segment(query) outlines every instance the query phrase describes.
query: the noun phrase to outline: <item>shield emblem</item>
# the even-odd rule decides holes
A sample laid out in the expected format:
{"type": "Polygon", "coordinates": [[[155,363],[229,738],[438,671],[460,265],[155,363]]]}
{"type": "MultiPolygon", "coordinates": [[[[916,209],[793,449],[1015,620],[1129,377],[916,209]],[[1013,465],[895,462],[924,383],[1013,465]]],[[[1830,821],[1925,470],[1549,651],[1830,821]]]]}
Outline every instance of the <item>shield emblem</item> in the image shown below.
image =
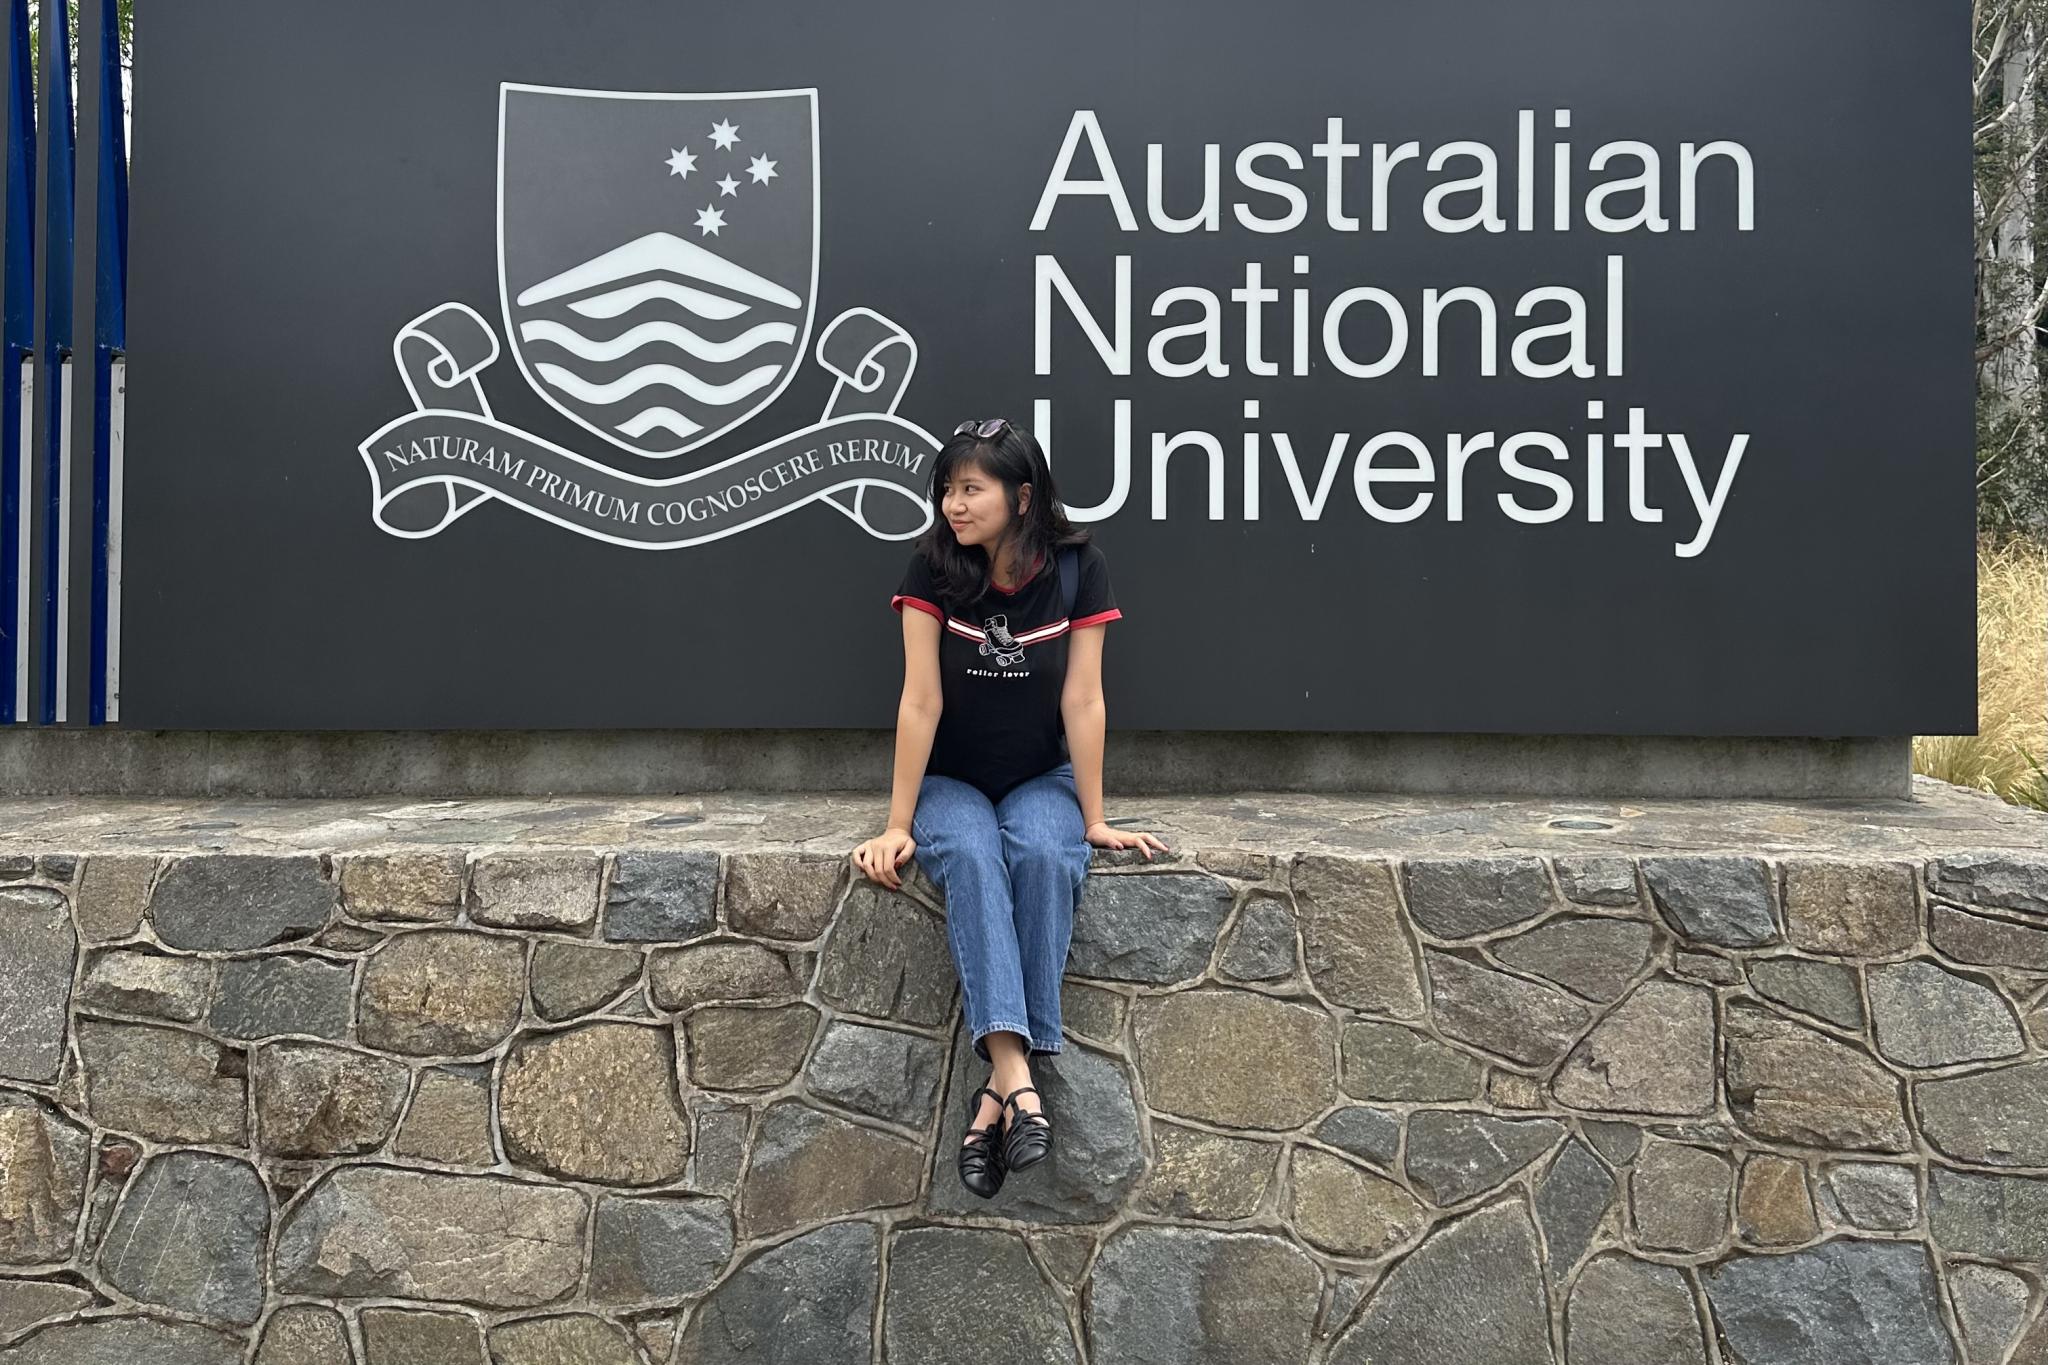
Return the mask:
{"type": "Polygon", "coordinates": [[[529,384],[556,409],[604,439],[639,456],[674,457],[706,444],[767,406],[788,385],[808,347],[817,273],[816,90],[671,95],[566,89],[505,83],[501,88],[497,233],[501,303],[509,346],[529,384]]]}

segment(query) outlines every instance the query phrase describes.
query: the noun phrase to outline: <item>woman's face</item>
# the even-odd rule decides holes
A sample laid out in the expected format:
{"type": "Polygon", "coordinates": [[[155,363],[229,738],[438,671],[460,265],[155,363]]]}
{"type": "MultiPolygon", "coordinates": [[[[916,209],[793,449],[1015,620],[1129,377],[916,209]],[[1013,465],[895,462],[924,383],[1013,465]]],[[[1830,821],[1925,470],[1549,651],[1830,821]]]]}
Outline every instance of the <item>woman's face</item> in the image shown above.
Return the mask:
{"type": "MultiPolygon", "coordinates": [[[[1012,519],[1001,482],[977,465],[963,460],[955,468],[948,482],[940,491],[940,509],[962,546],[978,545],[991,550],[999,544],[1012,519]]],[[[1029,484],[1019,488],[1020,513],[1028,504],[1029,484]]]]}

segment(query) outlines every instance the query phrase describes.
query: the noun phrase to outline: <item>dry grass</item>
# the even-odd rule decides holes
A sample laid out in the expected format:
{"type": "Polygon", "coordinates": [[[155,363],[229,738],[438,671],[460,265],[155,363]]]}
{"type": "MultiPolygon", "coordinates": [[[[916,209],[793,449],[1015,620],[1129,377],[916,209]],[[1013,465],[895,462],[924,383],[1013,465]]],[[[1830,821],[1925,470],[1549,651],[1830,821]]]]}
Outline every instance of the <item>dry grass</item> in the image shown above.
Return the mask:
{"type": "Polygon", "coordinates": [[[2012,803],[2048,809],[2048,689],[2048,544],[2021,538],[1980,544],[1978,574],[1979,734],[1972,736],[1923,736],[1913,740],[1914,771],[1963,786],[1991,792],[2012,803]]]}

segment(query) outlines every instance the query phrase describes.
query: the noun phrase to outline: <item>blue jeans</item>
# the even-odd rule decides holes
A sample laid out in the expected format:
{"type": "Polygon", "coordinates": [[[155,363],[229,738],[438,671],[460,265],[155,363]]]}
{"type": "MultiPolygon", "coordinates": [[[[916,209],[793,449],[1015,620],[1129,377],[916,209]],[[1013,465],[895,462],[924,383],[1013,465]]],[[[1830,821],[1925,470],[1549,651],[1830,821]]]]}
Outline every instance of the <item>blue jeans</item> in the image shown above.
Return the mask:
{"type": "Polygon", "coordinates": [[[956,778],[928,774],[923,777],[912,825],[918,864],[944,895],[948,938],[960,981],[973,1049],[983,1061],[991,1060],[984,1038],[989,1032],[1010,1031],[1025,1036],[1030,1055],[1051,1055],[1061,1051],[1061,984],[1069,949],[1076,901],[1089,871],[1091,849],[1086,840],[1071,762],[1066,762],[1022,783],[993,803],[978,788],[956,778]]]}

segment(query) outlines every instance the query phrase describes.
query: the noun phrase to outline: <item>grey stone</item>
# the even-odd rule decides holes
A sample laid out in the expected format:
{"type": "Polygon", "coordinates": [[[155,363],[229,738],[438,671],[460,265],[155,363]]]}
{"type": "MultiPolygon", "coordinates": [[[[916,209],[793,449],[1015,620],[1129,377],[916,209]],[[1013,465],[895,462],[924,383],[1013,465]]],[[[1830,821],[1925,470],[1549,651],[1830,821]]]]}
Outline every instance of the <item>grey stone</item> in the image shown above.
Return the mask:
{"type": "Polygon", "coordinates": [[[1808,1146],[1903,1152],[1910,1143],[1899,1082],[1860,1049],[1739,1000],[1728,1006],[1724,1024],[1727,1098],[1739,1125],[1760,1137],[1808,1146]]]}
{"type": "Polygon", "coordinates": [[[811,1060],[807,1083],[813,1094],[851,1109],[920,1129],[930,1118],[937,1096],[945,1047],[936,1040],[836,1019],[826,1027],[811,1060]]]}
{"type": "Polygon", "coordinates": [[[1864,1162],[1832,1163],[1823,1169],[1822,1201],[1835,1221],[1870,1230],[1903,1231],[1916,1227],[1920,1219],[1920,1202],[1917,1178],[1914,1167],[1888,1163],[1864,1162]]]}
{"type": "Polygon", "coordinates": [[[2048,1261],[2048,1178],[1957,1172],[1936,1165],[1930,1172],[1930,1221],[1934,1239],[1948,1251],[1998,1260],[2037,1262],[2048,1261]]]}
{"type": "Polygon", "coordinates": [[[214,1032],[230,1038],[253,1039],[283,1034],[299,1034],[328,1039],[344,1039],[348,1031],[354,982],[354,965],[302,954],[270,954],[259,957],[231,959],[222,963],[217,991],[207,1022],[214,1032]]]}
{"type": "Polygon", "coordinates": [[[86,1130],[44,1099],[18,1092],[0,1090],[0,1265],[30,1265],[66,1260],[71,1254],[77,1222],[83,1206],[91,1139],[86,1130]]]}
{"type": "Polygon", "coordinates": [[[470,919],[479,925],[513,929],[555,930],[588,935],[597,922],[601,864],[597,855],[590,853],[492,853],[476,857],[471,867],[468,894],[470,919]]]}
{"type": "Polygon", "coordinates": [[[680,1300],[703,1292],[715,1281],[734,1251],[734,1227],[730,1206],[724,1199],[699,1196],[602,1196],[598,1199],[593,1234],[589,1297],[605,1305],[632,1305],[680,1300]]]}
{"type": "Polygon", "coordinates": [[[736,1193],[741,1175],[745,1141],[749,1128],[749,1110],[743,1106],[700,1098],[694,1105],[696,1124],[689,1181],[693,1189],[730,1196],[736,1193]]]}
{"type": "Polygon", "coordinates": [[[1002,1358],[1017,1365],[1070,1365],[1080,1359],[1060,1294],[1039,1273],[1021,1237],[1011,1232],[925,1226],[901,1231],[891,1239],[889,1284],[882,1312],[885,1358],[928,1365],[987,1365],[989,1324],[1000,1322],[1007,1345],[1002,1358]]]}
{"type": "Polygon", "coordinates": [[[92,1291],[74,1284],[54,1280],[0,1279],[0,1338],[11,1336],[41,1322],[76,1312],[97,1303],[98,1298],[92,1291]]]}
{"type": "Polygon", "coordinates": [[[617,998],[639,976],[641,961],[638,952],[579,943],[548,941],[537,944],[531,967],[531,992],[536,1011],[544,1019],[560,1022],[591,1011],[617,998]]]}
{"type": "Polygon", "coordinates": [[[1062,1028],[1082,1038],[1112,1047],[1116,1047],[1121,1038],[1128,1004],[1126,997],[1115,991],[1082,983],[1066,976],[1061,985],[1062,1028]]]}
{"type": "Polygon", "coordinates": [[[698,850],[621,852],[615,857],[606,898],[605,937],[613,941],[678,943],[712,932],[715,927],[715,904],[720,856],[713,850],[698,850]]]}
{"type": "Polygon", "coordinates": [[[741,1192],[741,1220],[748,1239],[770,1236],[808,1223],[872,1209],[908,1204],[917,1198],[923,1156],[919,1145],[788,1099],[771,1105],[761,1114],[741,1192]]]}
{"type": "Polygon", "coordinates": [[[1392,1111],[1361,1106],[1347,1106],[1331,1113],[1318,1126],[1315,1136],[1322,1141],[1391,1170],[1396,1160],[1401,1134],[1400,1116],[1392,1111]]]}
{"type": "Polygon", "coordinates": [[[817,993],[836,1008],[867,1016],[929,1027],[943,1025],[951,1010],[958,983],[943,923],[908,899],[862,879],[848,895],[820,951],[817,993]]]}
{"type": "Polygon", "coordinates": [[[1705,1114],[1714,1107],[1716,1042],[1713,995],[1704,988],[1654,979],[1641,985],[1586,1036],[1568,1057],[1553,1083],[1553,1092],[1562,1103],[1579,1109],[1676,1115],[1705,1114]]]}
{"type": "Polygon", "coordinates": [[[1698,1255],[1714,1250],[1728,1235],[1730,1199],[1733,1191],[1733,1171],[1727,1159],[1719,1153],[1677,1142],[1660,1141],[1649,1144],[1637,1159],[1629,1178],[1629,1195],[1636,1241],[1644,1248],[1698,1255]]]}
{"type": "Polygon", "coordinates": [[[1822,952],[1877,957],[1904,951],[1918,942],[1919,920],[1913,868],[1903,863],[1847,861],[1801,858],[1784,864],[1786,935],[1796,947],[1822,952]]]}
{"type": "Polygon", "coordinates": [[[1716,985],[1739,984],[1743,979],[1743,969],[1738,963],[1716,952],[1681,950],[1673,952],[1673,970],[1675,975],[1685,979],[1716,985]]]}
{"type": "Polygon", "coordinates": [[[1077,1284],[1086,1272],[1095,1247],[1094,1237],[1086,1231],[1043,1231],[1026,1234],[1027,1240],[1037,1254],[1040,1263],[1057,1282],[1070,1286],[1077,1284]]]}
{"type": "Polygon", "coordinates": [[[1358,1021],[1346,1023],[1342,1037],[1341,1064],[1343,1089],[1359,1098],[1427,1103],[1474,1099],[1480,1091],[1484,1066],[1475,1058],[1403,1025],[1358,1021]]]}
{"type": "Polygon", "coordinates": [[[1493,932],[1527,921],[1555,909],[1559,903],[1542,860],[1531,855],[1478,858],[1412,858],[1405,861],[1403,871],[1410,916],[1421,927],[1440,938],[1463,938],[1493,932]]]}
{"type": "Polygon", "coordinates": [[[1352,1162],[1308,1145],[1293,1147],[1292,1174],[1287,1210],[1293,1230],[1304,1240],[1332,1254],[1354,1257],[1381,1257],[1417,1236],[1429,1223],[1429,1213],[1417,1199],[1393,1181],[1352,1162]]]}
{"type": "Polygon", "coordinates": [[[357,955],[379,946],[391,936],[386,931],[346,922],[335,922],[312,940],[314,945],[334,952],[357,955]]]}
{"type": "Polygon", "coordinates": [[[246,1142],[245,1117],[247,1058],[239,1049],[226,1049],[199,1035],[167,1027],[81,1019],[76,1026],[90,1113],[101,1126],[160,1140],[242,1145],[246,1142]]]}
{"type": "Polygon", "coordinates": [[[1752,1365],[1944,1365],[1957,1359],[1940,1316],[1935,1272],[1925,1247],[1908,1243],[1837,1240],[1801,1251],[1769,1256],[1741,1255],[1705,1273],[1702,1278],[1717,1323],[1736,1360],[1752,1365]]]}
{"type": "Polygon", "coordinates": [[[1610,1253],[1591,1261],[1572,1289],[1567,1310],[1567,1353],[1572,1365],[1708,1365],[1708,1358],[1692,1294],[1679,1270],[1610,1253]]]}
{"type": "Polygon", "coordinates": [[[336,1310],[320,1305],[294,1304],[280,1307],[273,1311],[265,1324],[252,1365],[352,1365],[353,1358],[344,1321],[336,1310]]]}
{"type": "Polygon", "coordinates": [[[454,922],[463,907],[466,868],[463,854],[451,851],[351,855],[341,861],[340,886],[343,905],[350,916],[369,921],[422,922],[454,922]]]}
{"type": "Polygon", "coordinates": [[[268,1045],[257,1050],[254,1072],[257,1148],[275,1156],[310,1158],[362,1153],[376,1149],[390,1136],[404,1107],[412,1076],[403,1064],[375,1054],[321,1044],[289,1042],[268,1045]]]}
{"type": "Polygon", "coordinates": [[[1935,1149],[1957,1160],[1996,1166],[2048,1167],[2048,1059],[1953,1078],[1916,1083],[1913,1092],[1923,1134],[1935,1149]]]}
{"type": "Polygon", "coordinates": [[[1962,1333],[1966,1357],[1974,1365],[1995,1365],[2004,1360],[2026,1319],[2031,1291],[2026,1281],[2015,1273],[1994,1267],[1967,1263],[1949,1266],[1948,1277],[1950,1295],[1962,1333]]]}
{"type": "Polygon", "coordinates": [[[715,1090],[767,1090],[783,1085],[797,1075],[810,1049],[820,1016],[814,1007],[802,1003],[779,1007],[711,1006],[694,1011],[682,1024],[691,1079],[695,1084],[715,1090]]]}
{"type": "Polygon", "coordinates": [[[1206,971],[1217,936],[1234,900],[1231,886],[1221,879],[1203,873],[1175,873],[1088,877],[1076,904],[1068,970],[1085,977],[1160,984],[1191,980],[1206,971]]]}
{"type": "Polygon", "coordinates": [[[1530,1067],[1546,1067],[1555,1063],[1594,1016],[1592,1009],[1559,990],[1482,967],[1448,954],[1425,950],[1424,957],[1431,985],[1431,999],[1438,1026],[1445,1035],[1530,1067]]]}
{"type": "Polygon", "coordinates": [[[1276,1174],[1281,1149],[1274,1143],[1221,1135],[1156,1119],[1152,1126],[1154,1157],[1138,1200],[1143,1209],[1170,1217],[1217,1221],[1249,1217],[1261,1206],[1276,1174]]]}
{"type": "Polygon", "coordinates": [[[323,875],[321,858],[309,855],[211,854],[175,858],[158,878],[150,899],[150,918],[158,938],[169,947],[191,950],[240,951],[313,936],[325,926],[337,907],[338,887],[323,875]]]}
{"type": "Polygon", "coordinates": [[[1640,921],[1592,917],[1560,917],[1508,940],[1489,945],[1494,956],[1504,964],[1557,983],[1580,995],[1604,1003],[1617,999],[1648,962],[1653,942],[1651,926],[1640,921]]]}
{"type": "Polygon", "coordinates": [[[1485,1068],[1478,1059],[1398,1023],[1375,1023],[1369,1019],[1355,1019],[1343,1026],[1343,1089],[1363,1099],[1394,1099],[1428,1104],[1477,1097],[1485,1068]]]}
{"type": "Polygon", "coordinates": [[[75,874],[80,860],[75,854],[44,854],[37,859],[37,870],[47,880],[67,884],[75,874]]]}
{"type": "Polygon", "coordinates": [[[137,933],[147,909],[150,886],[155,876],[158,860],[154,855],[96,854],[88,858],[74,898],[73,908],[79,933],[86,943],[104,943],[130,938],[137,933]]]}
{"type": "Polygon", "coordinates": [[[2036,972],[2048,972],[2048,920],[2035,926],[2000,916],[1976,913],[1936,901],[1930,908],[1930,939],[1934,947],[1952,959],[1973,964],[2013,967],[2036,972]]]}
{"type": "Polygon", "coordinates": [[[411,1055],[460,1055],[481,1052],[501,1042],[517,1024],[526,990],[525,955],[519,939],[452,929],[428,929],[399,934],[368,957],[363,968],[358,1027],[360,1039],[369,1045],[411,1055]]]}
{"type": "Polygon", "coordinates": [[[1536,1184],[1534,1208],[1547,1245],[1550,1275],[1553,1284],[1562,1282],[1589,1248],[1613,1200],[1618,1183],[1606,1167],[1582,1142],[1567,1142],[1552,1165],[1536,1184]]]}
{"type": "Polygon", "coordinates": [[[183,1023],[195,1022],[204,1014],[212,994],[215,964],[209,960],[175,956],[142,949],[103,949],[93,955],[80,992],[81,1007],[152,1016],[183,1023]]]}
{"type": "Polygon", "coordinates": [[[538,1307],[574,1290],[581,1275],[586,1204],[580,1193],[556,1186],[497,1177],[352,1165],[324,1174],[283,1216],[276,1238],[275,1285],[281,1292],[322,1297],[389,1297],[469,1303],[495,1308],[538,1307]]]}
{"type": "Polygon", "coordinates": [[[1291,868],[1291,883],[1302,931],[1306,969],[1319,990],[1336,1005],[1398,1019],[1419,1020],[1424,1014],[1424,996],[1414,943],[1406,926],[1391,866],[1385,861],[1316,855],[1297,857],[1291,868]]]}
{"type": "Polygon", "coordinates": [[[622,1326],[588,1314],[576,1313],[527,1318],[493,1324],[487,1330],[488,1347],[495,1365],[641,1365],[641,1356],[630,1333],[622,1326]]]}
{"type": "Polygon", "coordinates": [[[1562,1124],[1550,1119],[1505,1119],[1485,1114],[1448,1111],[1419,1111],[1410,1117],[1406,1155],[1407,1174],[1419,1190],[1441,1207],[1460,1203],[1502,1184],[1557,1144],[1566,1132],[1562,1124]]]}
{"type": "Polygon", "coordinates": [[[1286,1129],[1297,1127],[1328,1107],[1335,1094],[1336,1028],[1328,1013],[1245,991],[1227,988],[1194,990],[1141,999],[1136,1006],[1134,1029],[1136,1058],[1151,1108],[1239,1128],[1286,1129]]]}
{"type": "Polygon", "coordinates": [[[1625,907],[1639,905],[1635,865],[1631,859],[1623,857],[1584,856],[1580,857],[1557,857],[1554,862],[1559,884],[1566,898],[1577,904],[1607,907],[1625,907]]]}
{"type": "Polygon", "coordinates": [[[1118,1365],[1297,1365],[1308,1358],[1312,1327],[1321,1296],[1321,1273],[1302,1251],[1279,1238],[1262,1233],[1131,1225],[1110,1234],[1097,1256],[1091,1278],[1086,1313],[1092,1358],[1118,1365]]]}
{"type": "Polygon", "coordinates": [[[1644,858],[1641,866],[1655,903],[1675,929],[1694,942],[1737,948],[1761,946],[1778,938],[1778,926],[1772,910],[1770,881],[1765,863],[1759,857],[1704,855],[1644,858]]]}
{"type": "Polygon", "coordinates": [[[1219,966],[1224,975],[1243,981],[1271,981],[1291,976],[1297,969],[1298,955],[1293,917],[1285,902],[1270,898],[1256,898],[1247,903],[1225,947],[1219,966]]]}
{"type": "Polygon", "coordinates": [[[1791,957],[1775,957],[1750,963],[1748,980],[1759,995],[1847,1030],[1860,1031],[1864,1023],[1864,1008],[1854,971],[1838,964],[1791,957]]]}
{"type": "Polygon", "coordinates": [[[870,1360],[873,1348],[872,1325],[879,1280],[878,1234],[872,1223],[836,1222],[793,1238],[756,1255],[715,1288],[691,1318],[677,1347],[674,1365],[833,1365],[870,1360]]]}
{"type": "Polygon", "coordinates": [[[367,1355],[365,1365],[480,1365],[483,1352],[479,1323],[473,1318],[459,1313],[418,1311],[378,1306],[363,1309],[360,1318],[367,1355]]]}
{"type": "Polygon", "coordinates": [[[1865,969],[1878,1049],[1883,1055],[1906,1066],[1933,1067],[2016,1055],[2024,1046],[2019,1024],[2010,1006],[1990,987],[1921,959],[1902,963],[1875,965],[1865,969]]]}
{"type": "Polygon", "coordinates": [[[1006,1181],[994,1198],[984,1200],[968,1192],[959,1179],[954,1153],[964,1140],[969,1115],[968,1094],[988,1077],[987,1067],[970,1053],[965,1025],[955,1029],[944,1112],[928,1198],[930,1210],[942,1213],[986,1213],[1036,1224],[1091,1223],[1107,1219],[1123,1206],[1145,1172],[1145,1156],[1131,1079],[1122,1061],[1082,1045],[1068,1045],[1060,1054],[1032,1059],[1032,1074],[1044,1109],[1058,1133],[1051,1155],[1025,1177],[1006,1181]]]}
{"type": "Polygon", "coordinates": [[[142,1303],[249,1325],[259,1319],[264,1299],[264,1255],[271,1213],[268,1193],[254,1167],[245,1161],[207,1152],[173,1151],[149,1160],[131,1185],[99,1253],[99,1270],[106,1283],[142,1303]]]}
{"type": "Polygon", "coordinates": [[[822,933],[832,917],[842,874],[851,866],[849,858],[818,853],[774,853],[734,854],[729,858],[726,887],[726,914],[731,927],[737,932],[790,941],[810,941],[822,933]]]}
{"type": "Polygon", "coordinates": [[[649,991],[656,1006],[666,1010],[681,1010],[708,1002],[782,999],[801,993],[802,987],[784,954],[752,942],[726,941],[655,950],[649,962],[649,991]]]}
{"type": "Polygon", "coordinates": [[[1330,1365],[1505,1365],[1542,1365],[1556,1360],[1549,1334],[1549,1312],[1534,1230],[1520,1202],[1502,1201],[1441,1226],[1389,1273],[1354,1324],[1335,1340],[1328,1358],[1330,1365]]]}
{"type": "Polygon", "coordinates": [[[44,1084],[57,1078],[63,1057],[65,1026],[79,944],[63,897],[54,891],[26,887],[0,890],[0,1076],[44,1084]]]}
{"type": "Polygon", "coordinates": [[[2005,851],[1951,853],[1933,861],[1928,870],[1931,886],[1941,897],[1975,906],[1998,908],[2048,920],[2048,858],[2005,851]]]}
{"type": "Polygon", "coordinates": [[[122,1316],[59,1323],[43,1329],[9,1349],[5,1357],[9,1365],[155,1365],[241,1365],[246,1347],[241,1339],[204,1326],[144,1316],[122,1316]]]}
{"type": "Polygon", "coordinates": [[[433,1160],[457,1165],[486,1166],[496,1161],[491,1134],[490,1097],[487,1078],[470,1076],[449,1068],[433,1068],[421,1072],[418,1087],[394,1141],[393,1152],[401,1158],[433,1160]]]}
{"type": "Polygon", "coordinates": [[[1580,1128],[1589,1143],[1610,1165],[1621,1166],[1633,1160],[1641,1145],[1642,1131],[1631,1124],[1587,1119],[1581,1121],[1580,1128]]]}
{"type": "Polygon", "coordinates": [[[558,1177],[627,1185],[652,1185],[680,1179],[686,1168],[691,1133],[677,1090],[674,1041],[670,1031],[660,1026],[601,1021],[518,1039],[508,1052],[499,1087],[499,1125],[510,1160],[558,1177]]]}

